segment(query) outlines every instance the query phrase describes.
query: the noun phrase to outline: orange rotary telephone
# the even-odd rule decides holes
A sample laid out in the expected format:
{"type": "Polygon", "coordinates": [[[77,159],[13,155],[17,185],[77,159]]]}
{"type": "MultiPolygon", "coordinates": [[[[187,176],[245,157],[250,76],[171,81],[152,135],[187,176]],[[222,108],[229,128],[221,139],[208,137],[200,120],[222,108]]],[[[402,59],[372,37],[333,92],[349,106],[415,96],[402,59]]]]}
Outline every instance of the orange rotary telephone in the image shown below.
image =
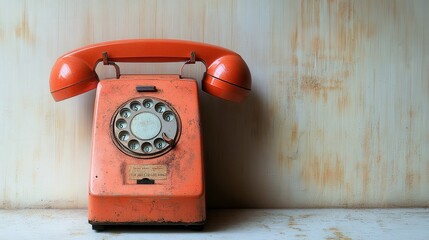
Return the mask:
{"type": "Polygon", "coordinates": [[[123,224],[178,224],[197,228],[203,226],[205,219],[205,204],[204,173],[197,87],[197,82],[193,79],[185,79],[178,75],[121,75],[119,67],[114,62],[180,62],[193,63],[197,61],[203,62],[207,68],[202,81],[202,88],[205,92],[226,100],[240,102],[249,94],[251,87],[251,75],[245,62],[237,53],[216,46],[188,41],[147,39],[149,40],[128,40],[114,41],[91,45],[68,53],[59,58],[53,67],[50,77],[50,89],[54,100],[60,101],[97,88],[94,110],[89,187],[88,218],[93,229],[102,230],[106,225],[123,224]],[[99,79],[95,71],[96,65],[101,62],[106,65],[113,65],[116,70],[116,79],[99,79]]]}

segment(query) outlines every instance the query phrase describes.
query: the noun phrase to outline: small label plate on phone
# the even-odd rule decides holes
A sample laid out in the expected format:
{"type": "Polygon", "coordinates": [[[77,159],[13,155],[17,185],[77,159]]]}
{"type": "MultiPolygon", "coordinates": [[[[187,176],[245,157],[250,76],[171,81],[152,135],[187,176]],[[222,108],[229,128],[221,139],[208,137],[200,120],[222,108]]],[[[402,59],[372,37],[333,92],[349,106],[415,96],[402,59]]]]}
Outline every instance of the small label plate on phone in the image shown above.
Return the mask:
{"type": "Polygon", "coordinates": [[[129,165],[128,168],[128,173],[129,179],[133,180],[137,180],[145,178],[156,180],[162,180],[167,179],[167,165],[129,165]]]}

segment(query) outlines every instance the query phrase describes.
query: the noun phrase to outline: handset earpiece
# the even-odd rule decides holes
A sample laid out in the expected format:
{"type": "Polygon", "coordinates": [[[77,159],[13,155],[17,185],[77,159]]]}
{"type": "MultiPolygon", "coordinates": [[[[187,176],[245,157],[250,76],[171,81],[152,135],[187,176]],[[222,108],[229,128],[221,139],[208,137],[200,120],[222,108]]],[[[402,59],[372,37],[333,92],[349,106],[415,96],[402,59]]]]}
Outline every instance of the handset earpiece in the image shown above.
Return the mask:
{"type": "Polygon", "coordinates": [[[245,99],[251,90],[251,75],[248,67],[242,58],[237,54],[232,55],[227,55],[219,58],[209,65],[204,75],[202,82],[202,87],[203,91],[220,98],[231,101],[240,102],[245,99]]]}
{"type": "Polygon", "coordinates": [[[50,79],[50,87],[51,93],[55,101],[61,101],[68,98],[81,94],[96,88],[98,83],[99,79],[97,75],[93,69],[84,61],[80,58],[75,57],[71,56],[66,56],[68,57],[59,58],[55,64],[51,72],[50,79]]]}

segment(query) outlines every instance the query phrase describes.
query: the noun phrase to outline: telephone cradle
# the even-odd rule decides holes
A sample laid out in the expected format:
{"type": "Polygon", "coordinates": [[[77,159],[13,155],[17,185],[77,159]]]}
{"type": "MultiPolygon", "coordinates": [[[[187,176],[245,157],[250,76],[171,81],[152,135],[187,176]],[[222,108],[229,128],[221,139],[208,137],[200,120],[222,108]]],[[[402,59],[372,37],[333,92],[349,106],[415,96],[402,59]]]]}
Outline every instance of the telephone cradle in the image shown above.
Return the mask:
{"type": "Polygon", "coordinates": [[[249,94],[251,87],[251,75],[246,63],[237,53],[217,46],[189,41],[175,40],[146,39],[113,41],[90,45],[70,52],[60,57],[55,63],[50,76],[50,89],[54,100],[59,101],[78,95],[96,88],[93,124],[89,183],[88,220],[94,230],[101,230],[110,225],[184,225],[194,228],[201,228],[205,222],[206,218],[203,152],[199,112],[198,85],[195,79],[183,78],[179,75],[123,75],[115,62],[183,62],[190,64],[200,61],[204,63],[207,69],[201,82],[203,91],[215,96],[229,101],[240,102],[249,94]],[[116,78],[99,80],[94,68],[100,63],[115,66],[116,78]]]}

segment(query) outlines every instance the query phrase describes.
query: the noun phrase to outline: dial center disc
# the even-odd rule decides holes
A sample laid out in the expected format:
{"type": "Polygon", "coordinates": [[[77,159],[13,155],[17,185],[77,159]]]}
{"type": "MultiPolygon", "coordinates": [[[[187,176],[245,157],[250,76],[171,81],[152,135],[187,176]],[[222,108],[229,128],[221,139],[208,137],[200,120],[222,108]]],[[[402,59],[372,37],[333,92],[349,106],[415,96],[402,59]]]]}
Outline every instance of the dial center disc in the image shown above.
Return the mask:
{"type": "Polygon", "coordinates": [[[146,140],[151,139],[158,135],[161,129],[161,122],[159,118],[154,114],[149,112],[144,112],[136,115],[131,121],[130,128],[132,133],[137,137],[141,139],[146,140]]]}

